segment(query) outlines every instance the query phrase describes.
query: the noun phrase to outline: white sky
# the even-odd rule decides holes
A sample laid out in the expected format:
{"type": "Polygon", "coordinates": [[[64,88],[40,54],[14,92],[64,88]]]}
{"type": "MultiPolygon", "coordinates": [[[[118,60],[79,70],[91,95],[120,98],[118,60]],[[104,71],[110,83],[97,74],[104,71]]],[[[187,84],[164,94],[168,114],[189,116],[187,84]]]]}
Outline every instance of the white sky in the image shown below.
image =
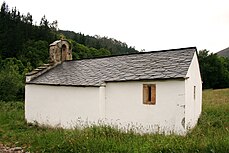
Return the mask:
{"type": "MultiPolygon", "coordinates": [[[[38,25],[43,15],[51,22],[57,19],[59,29],[79,32],[90,35],[95,35],[106,36],[125,42],[130,46],[135,46],[135,48],[139,50],[144,49],[147,51],[160,50],[176,48],[196,46],[198,50],[207,49],[212,52],[216,52],[228,47],[229,47],[229,0],[66,0],[62,1],[52,0],[5,0],[11,9],[14,5],[21,13],[26,14],[28,12],[33,15],[34,24],[36,20],[38,25]]],[[[1,0],[0,0],[1,5],[4,0],[1,0]]]]}

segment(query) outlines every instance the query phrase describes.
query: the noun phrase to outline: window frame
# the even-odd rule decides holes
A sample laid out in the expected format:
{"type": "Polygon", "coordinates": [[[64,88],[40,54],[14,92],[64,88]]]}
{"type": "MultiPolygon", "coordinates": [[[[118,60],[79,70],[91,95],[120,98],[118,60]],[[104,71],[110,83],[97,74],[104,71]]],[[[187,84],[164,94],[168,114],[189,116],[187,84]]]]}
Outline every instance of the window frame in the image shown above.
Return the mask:
{"type": "Polygon", "coordinates": [[[143,104],[150,105],[156,105],[156,84],[143,84],[143,104]]]}

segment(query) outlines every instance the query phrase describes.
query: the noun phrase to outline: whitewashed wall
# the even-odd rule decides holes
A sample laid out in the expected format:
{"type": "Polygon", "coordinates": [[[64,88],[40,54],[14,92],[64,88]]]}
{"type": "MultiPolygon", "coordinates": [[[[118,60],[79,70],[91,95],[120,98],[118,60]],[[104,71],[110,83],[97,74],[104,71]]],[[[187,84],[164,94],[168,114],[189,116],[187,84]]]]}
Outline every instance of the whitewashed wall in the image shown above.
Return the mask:
{"type": "Polygon", "coordinates": [[[28,122],[32,122],[36,121],[41,124],[45,124],[53,126],[58,126],[66,128],[74,127],[74,125],[88,125],[101,123],[101,122],[117,126],[126,130],[132,129],[141,133],[156,132],[164,132],[168,134],[172,132],[182,135],[186,133],[187,129],[195,126],[202,109],[202,87],[197,58],[195,54],[187,74],[188,79],[152,81],[145,81],[111,82],[101,85],[101,87],[77,87],[57,86],[39,85],[27,84],[25,88],[25,116],[28,122]],[[143,84],[156,84],[156,105],[149,105],[143,104],[143,84]],[[196,86],[196,97],[194,100],[194,86],[196,86]]]}
{"type": "Polygon", "coordinates": [[[196,124],[201,113],[202,109],[202,82],[200,74],[199,66],[197,57],[196,52],[195,55],[194,54],[193,59],[188,71],[187,75],[188,79],[186,79],[185,84],[186,82],[185,95],[186,93],[185,100],[186,98],[185,115],[185,123],[186,129],[193,128],[196,124]],[[194,86],[196,86],[195,97],[194,99],[194,86]]]}
{"type": "Polygon", "coordinates": [[[164,132],[166,133],[175,132],[179,134],[184,134],[185,132],[184,126],[185,126],[184,122],[185,112],[184,108],[185,102],[185,84],[184,80],[169,80],[165,81],[138,82],[128,82],[106,83],[106,91],[105,116],[108,123],[129,129],[134,126],[134,128],[143,133],[150,132],[164,132]],[[156,105],[147,105],[143,104],[143,84],[156,84],[156,105]]]}
{"type": "Polygon", "coordinates": [[[41,124],[45,124],[53,126],[59,126],[69,128],[76,124],[81,124],[81,121],[85,121],[92,122],[99,120],[99,87],[73,87],[57,86],[37,85],[27,84],[25,88],[25,117],[28,122],[32,122],[36,121],[41,124]]]}

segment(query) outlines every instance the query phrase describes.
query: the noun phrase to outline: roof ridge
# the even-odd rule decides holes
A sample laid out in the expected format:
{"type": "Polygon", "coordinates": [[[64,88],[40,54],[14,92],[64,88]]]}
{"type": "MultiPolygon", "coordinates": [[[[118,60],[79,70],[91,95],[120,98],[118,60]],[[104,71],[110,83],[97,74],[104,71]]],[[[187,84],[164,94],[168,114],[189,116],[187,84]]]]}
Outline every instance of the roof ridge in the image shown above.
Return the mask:
{"type": "Polygon", "coordinates": [[[195,47],[184,47],[186,48],[182,48],[170,49],[162,50],[148,51],[144,52],[130,53],[118,55],[104,56],[100,57],[86,58],[73,60],[65,61],[63,62],[67,62],[80,61],[85,60],[100,59],[114,57],[124,56],[135,55],[148,54],[155,53],[164,52],[175,51],[184,50],[191,49],[195,49],[197,52],[197,48],[195,47]]]}

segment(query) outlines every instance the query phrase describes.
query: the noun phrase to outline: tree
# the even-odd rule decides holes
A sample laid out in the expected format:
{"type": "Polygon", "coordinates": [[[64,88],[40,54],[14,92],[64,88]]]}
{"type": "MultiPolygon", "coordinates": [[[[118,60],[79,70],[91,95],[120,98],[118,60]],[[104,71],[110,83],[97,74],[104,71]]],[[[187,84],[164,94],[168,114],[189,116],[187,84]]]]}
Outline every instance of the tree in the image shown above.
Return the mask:
{"type": "Polygon", "coordinates": [[[48,46],[48,42],[40,40],[39,41],[29,40],[23,46],[23,48],[21,52],[20,53],[19,59],[25,64],[23,65],[31,65],[33,69],[39,66],[44,63],[48,63],[49,55],[48,46]]]}
{"type": "Polygon", "coordinates": [[[111,55],[110,51],[106,49],[102,48],[98,49],[92,47],[88,48],[87,46],[77,43],[73,40],[69,40],[71,43],[73,47],[72,52],[74,61],[75,59],[79,59],[91,58],[98,57],[107,56],[111,55]]]}
{"type": "Polygon", "coordinates": [[[116,55],[133,53],[137,53],[138,51],[133,47],[128,47],[128,45],[127,44],[112,38],[102,37],[101,37],[97,35],[93,36],[85,35],[81,33],[77,33],[70,31],[65,31],[59,30],[59,33],[61,33],[65,35],[68,39],[71,39],[80,44],[82,44],[85,46],[94,48],[98,50],[102,48],[103,48],[110,51],[109,52],[113,55],[116,55]]]}
{"type": "Polygon", "coordinates": [[[100,56],[110,56],[111,54],[112,53],[108,50],[104,48],[101,48],[98,50],[100,53],[99,57],[100,56]]]}
{"type": "Polygon", "coordinates": [[[18,60],[14,58],[7,58],[9,59],[2,60],[0,63],[1,66],[0,71],[0,100],[3,101],[22,100],[23,98],[24,92],[23,75],[24,71],[24,67],[20,60],[18,60]]]}
{"type": "Polygon", "coordinates": [[[228,65],[229,65],[228,59],[221,57],[220,57],[216,54],[210,53],[210,55],[208,50],[202,50],[198,53],[200,68],[203,84],[203,88],[207,89],[208,88],[224,88],[229,87],[229,69],[228,65]]]}
{"type": "Polygon", "coordinates": [[[50,24],[50,29],[53,31],[57,31],[58,29],[58,21],[56,20],[54,21],[50,24]]]}

